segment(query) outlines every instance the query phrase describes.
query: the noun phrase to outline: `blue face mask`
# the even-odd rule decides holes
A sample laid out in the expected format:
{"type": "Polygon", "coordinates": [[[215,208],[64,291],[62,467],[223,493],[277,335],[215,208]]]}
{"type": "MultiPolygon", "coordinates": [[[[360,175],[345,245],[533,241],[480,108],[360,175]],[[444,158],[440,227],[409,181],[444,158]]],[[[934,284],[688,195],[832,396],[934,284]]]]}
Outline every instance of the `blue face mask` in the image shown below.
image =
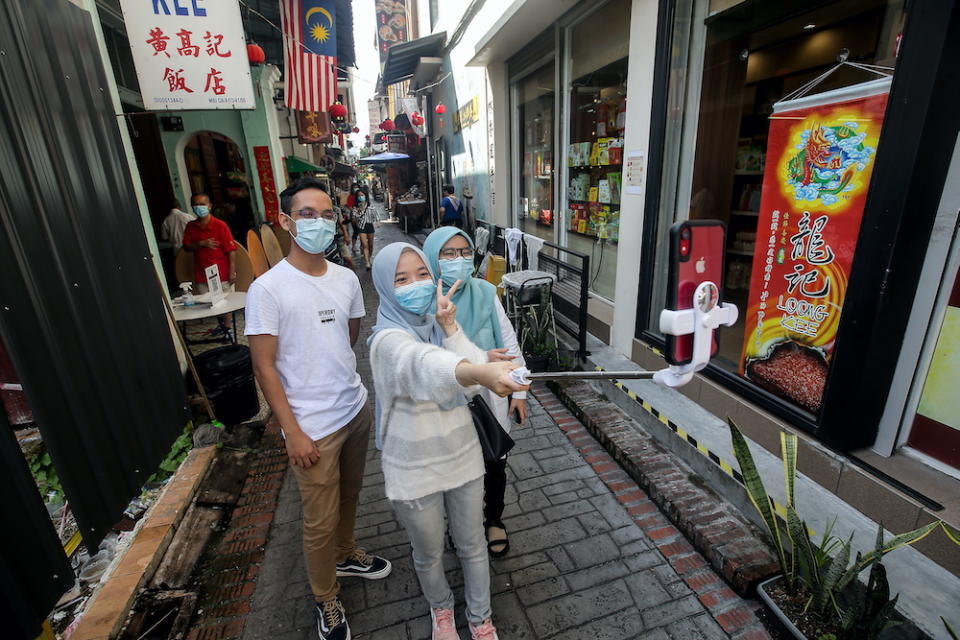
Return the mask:
{"type": "Polygon", "coordinates": [[[394,292],[397,302],[404,310],[417,315],[423,315],[428,311],[435,296],[436,290],[436,286],[432,280],[421,280],[395,288],[394,292]]]}
{"type": "Polygon", "coordinates": [[[337,227],[333,221],[322,218],[302,219],[295,220],[297,233],[294,240],[300,248],[308,253],[316,255],[324,252],[330,245],[334,239],[337,227]]]}
{"type": "Polygon", "coordinates": [[[198,218],[203,218],[209,215],[210,211],[209,207],[205,205],[196,205],[192,207],[193,211],[198,218]]]}
{"type": "Polygon", "coordinates": [[[472,275],[473,269],[473,260],[466,258],[460,257],[452,259],[443,259],[439,260],[441,279],[445,285],[452,286],[458,279],[465,283],[472,275]]]}

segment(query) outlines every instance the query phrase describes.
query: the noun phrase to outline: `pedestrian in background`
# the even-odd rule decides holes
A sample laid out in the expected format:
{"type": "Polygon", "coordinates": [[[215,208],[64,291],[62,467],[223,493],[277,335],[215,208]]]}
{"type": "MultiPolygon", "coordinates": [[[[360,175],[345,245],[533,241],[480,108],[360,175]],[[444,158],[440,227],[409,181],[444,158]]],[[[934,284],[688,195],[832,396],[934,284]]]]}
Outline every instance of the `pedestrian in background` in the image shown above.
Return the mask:
{"type": "MultiPolygon", "coordinates": [[[[429,234],[422,248],[429,261],[431,268],[448,288],[458,281],[462,284],[451,297],[457,308],[457,320],[468,338],[478,347],[487,352],[488,361],[511,361],[519,367],[526,366],[514,329],[507,316],[493,284],[474,277],[474,243],[464,231],[451,227],[442,227],[429,234]]],[[[496,462],[486,464],[484,479],[484,525],[489,553],[493,557],[503,557],[509,550],[509,540],[502,520],[506,483],[506,456],[496,462]]],[[[526,391],[516,392],[509,400],[482,388],[481,395],[508,434],[512,425],[511,415],[516,415],[521,426],[527,415],[526,391]]]]}
{"type": "Polygon", "coordinates": [[[191,203],[196,219],[187,224],[183,236],[183,248],[194,253],[194,282],[197,292],[202,293],[207,290],[207,281],[205,270],[214,264],[218,265],[221,282],[233,283],[237,276],[235,262],[236,244],[227,224],[211,215],[211,199],[205,194],[199,193],[192,196],[191,203]]]}
{"type": "Polygon", "coordinates": [[[463,218],[464,208],[463,204],[455,195],[455,189],[453,185],[443,185],[442,189],[444,196],[440,203],[443,213],[441,220],[441,225],[452,225],[463,229],[463,218]]]}
{"type": "Polygon", "coordinates": [[[179,201],[173,199],[172,204],[172,208],[162,223],[161,227],[160,240],[169,242],[173,251],[174,257],[178,254],[183,245],[183,236],[187,224],[196,219],[195,216],[181,210],[179,201]]]}
{"type": "Polygon", "coordinates": [[[381,451],[386,494],[409,535],[417,578],[430,607],[433,640],[459,640],[454,621],[454,598],[443,568],[445,515],[464,574],[464,591],[472,640],[497,640],[498,635],[491,619],[489,562],[483,534],[482,503],[484,466],[481,449],[465,394],[476,394],[479,384],[501,395],[526,389],[512,381],[508,373],[516,366],[508,362],[487,363],[487,353],[472,343],[456,322],[456,307],[450,299],[457,289],[455,284],[445,296],[436,283],[423,252],[406,243],[392,243],[379,252],[374,262],[373,279],[380,301],[376,326],[369,343],[377,406],[376,442],[381,451]],[[436,315],[428,313],[436,295],[436,315]]]}
{"type": "Polygon", "coordinates": [[[264,395],[282,429],[292,470],[299,486],[303,511],[303,547],[309,581],[316,603],[317,632],[321,640],[348,640],[351,636],[346,614],[340,599],[338,577],[385,578],[392,570],[391,562],[356,547],[354,531],[357,503],[363,479],[371,420],[366,391],[356,370],[356,357],[352,348],[359,336],[361,319],[365,314],[359,280],[352,271],[326,261],[324,254],[337,232],[333,205],[319,180],[304,177],[280,193],[282,214],[280,224],[292,235],[290,254],[252,284],[246,298],[246,327],[255,373],[264,395]]]}

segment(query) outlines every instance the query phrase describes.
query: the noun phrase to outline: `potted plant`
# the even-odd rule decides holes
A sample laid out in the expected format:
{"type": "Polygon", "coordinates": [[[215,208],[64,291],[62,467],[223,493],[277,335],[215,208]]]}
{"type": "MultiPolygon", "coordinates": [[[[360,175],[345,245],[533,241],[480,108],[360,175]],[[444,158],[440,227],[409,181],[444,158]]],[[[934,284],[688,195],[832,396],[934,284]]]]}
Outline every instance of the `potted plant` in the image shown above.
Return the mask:
{"type": "Polygon", "coordinates": [[[757,587],[760,597],[789,633],[799,639],[823,640],[872,639],[893,623],[898,596],[891,599],[885,571],[880,561],[883,555],[902,546],[919,541],[937,528],[942,528],[953,542],[960,544],[960,532],[940,520],[884,541],[882,524],[878,529],[875,548],[866,554],[857,553],[854,561],[850,561],[852,536],[845,542],[832,534],[833,522],[826,527],[819,544],[811,540],[811,530],[796,511],[794,496],[797,456],[797,435],[781,432],[781,451],[784,468],[786,503],[784,518],[779,517],[766,491],[747,444],[736,424],[728,419],[733,447],[749,498],[762,519],[778,557],[783,573],[765,581],[757,587]],[[871,569],[866,586],[858,584],[856,579],[865,569],[871,569]]]}
{"type": "Polygon", "coordinates": [[[539,305],[522,306],[520,341],[527,367],[532,372],[540,372],[548,370],[551,362],[557,359],[558,346],[550,301],[547,296],[543,296],[539,305]]]}

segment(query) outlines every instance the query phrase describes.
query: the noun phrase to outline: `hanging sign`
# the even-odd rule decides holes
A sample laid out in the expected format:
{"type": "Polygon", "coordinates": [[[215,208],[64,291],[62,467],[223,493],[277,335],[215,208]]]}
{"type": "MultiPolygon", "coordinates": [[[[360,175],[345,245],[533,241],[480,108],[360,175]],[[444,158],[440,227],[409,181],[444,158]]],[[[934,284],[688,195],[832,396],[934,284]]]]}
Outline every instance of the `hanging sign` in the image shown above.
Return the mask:
{"type": "Polygon", "coordinates": [[[269,146],[254,146],[253,150],[263,203],[266,220],[273,225],[279,224],[278,218],[280,207],[271,160],[269,146]]]}
{"type": "Polygon", "coordinates": [[[381,63],[385,62],[389,48],[393,45],[408,41],[408,30],[405,0],[375,0],[375,7],[377,26],[377,40],[381,63]]]}
{"type": "Polygon", "coordinates": [[[771,117],[764,175],[741,360],[740,373],[767,390],[812,412],[819,411],[839,324],[871,176],[891,80],[883,79],[776,104],[771,117]]]}
{"type": "Polygon", "coordinates": [[[324,143],[333,143],[333,130],[328,113],[324,112],[310,111],[296,111],[297,117],[298,140],[301,144],[324,143]]]}
{"type": "Polygon", "coordinates": [[[125,25],[136,69],[144,107],[149,110],[220,109],[256,109],[252,84],[242,21],[238,1],[225,0],[121,0],[125,25]]]}

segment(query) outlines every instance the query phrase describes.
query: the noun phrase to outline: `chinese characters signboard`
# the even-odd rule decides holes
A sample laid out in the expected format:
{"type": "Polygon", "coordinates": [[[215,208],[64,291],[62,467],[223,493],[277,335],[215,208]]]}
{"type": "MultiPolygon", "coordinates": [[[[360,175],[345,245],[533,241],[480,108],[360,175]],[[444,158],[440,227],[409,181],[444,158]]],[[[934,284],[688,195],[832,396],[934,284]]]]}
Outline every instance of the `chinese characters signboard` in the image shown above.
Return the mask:
{"type": "Polygon", "coordinates": [[[333,142],[333,132],[328,112],[306,111],[297,111],[298,140],[301,144],[322,143],[329,143],[333,142]]]}
{"type": "Polygon", "coordinates": [[[468,102],[462,107],[457,110],[453,115],[453,128],[455,133],[466,127],[479,122],[479,97],[475,97],[468,102]]]}
{"type": "Polygon", "coordinates": [[[151,110],[214,109],[252,109],[256,108],[239,5],[235,0],[120,0],[145,109],[151,110]]]}
{"type": "Polygon", "coordinates": [[[758,385],[814,413],[819,410],[839,324],[875,158],[890,80],[880,80],[775,105],[771,118],[763,184],[740,371],[758,385]]]}
{"type": "Polygon", "coordinates": [[[277,225],[280,206],[271,162],[269,146],[254,146],[253,150],[263,202],[265,218],[272,224],[277,225]]]}
{"type": "Polygon", "coordinates": [[[381,63],[385,62],[389,46],[408,41],[408,31],[405,0],[375,0],[375,6],[377,25],[377,40],[381,63]]]}

